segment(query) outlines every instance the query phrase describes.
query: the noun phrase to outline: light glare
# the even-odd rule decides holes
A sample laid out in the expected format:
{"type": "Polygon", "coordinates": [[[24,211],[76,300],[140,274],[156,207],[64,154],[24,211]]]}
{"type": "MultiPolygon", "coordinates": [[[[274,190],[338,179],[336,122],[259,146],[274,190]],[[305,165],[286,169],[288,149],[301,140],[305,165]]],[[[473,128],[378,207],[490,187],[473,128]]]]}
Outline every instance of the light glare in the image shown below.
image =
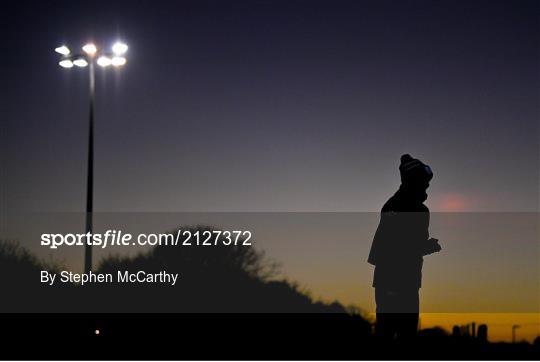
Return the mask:
{"type": "Polygon", "coordinates": [[[100,66],[105,67],[111,65],[112,61],[111,59],[105,56],[102,56],[98,58],[97,63],[100,66]]]}
{"type": "Polygon", "coordinates": [[[120,42],[116,42],[112,47],[113,52],[118,55],[122,55],[123,54],[128,50],[128,46],[125,44],[120,42]]]}
{"type": "Polygon", "coordinates": [[[92,43],[88,43],[82,47],[82,50],[86,53],[90,55],[94,55],[97,51],[97,47],[92,43]]]}
{"type": "Polygon", "coordinates": [[[63,60],[59,62],[59,65],[64,68],[72,68],[73,66],[73,62],[70,60],[63,60]]]}
{"type": "Polygon", "coordinates": [[[70,51],[68,47],[64,45],[61,46],[56,48],[55,47],[55,52],[56,52],[62,55],[66,55],[70,54],[70,51]]]}
{"type": "Polygon", "coordinates": [[[114,66],[121,66],[125,64],[126,64],[126,58],[122,57],[113,57],[111,61],[111,64],[114,66]]]}
{"type": "Polygon", "coordinates": [[[75,60],[74,59],[73,64],[79,67],[85,67],[89,64],[88,63],[85,59],[80,58],[75,60]]]}

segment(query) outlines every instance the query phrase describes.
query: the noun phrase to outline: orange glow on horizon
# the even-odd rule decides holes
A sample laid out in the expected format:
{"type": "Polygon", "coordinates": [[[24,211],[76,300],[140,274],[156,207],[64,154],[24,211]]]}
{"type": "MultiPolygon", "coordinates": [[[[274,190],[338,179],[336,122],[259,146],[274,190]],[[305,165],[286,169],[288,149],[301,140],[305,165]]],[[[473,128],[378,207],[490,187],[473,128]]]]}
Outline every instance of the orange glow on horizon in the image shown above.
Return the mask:
{"type": "Polygon", "coordinates": [[[456,212],[471,211],[473,204],[472,200],[460,194],[456,193],[448,193],[442,195],[436,199],[435,204],[437,211],[446,212],[456,212]]]}
{"type": "Polygon", "coordinates": [[[492,342],[511,342],[512,338],[512,325],[519,325],[516,342],[525,341],[532,343],[536,337],[540,336],[540,313],[421,313],[420,319],[421,328],[431,328],[437,326],[441,327],[450,333],[454,324],[459,326],[474,323],[478,326],[485,323],[488,327],[488,340],[492,342]]]}
{"type": "MultiPolygon", "coordinates": [[[[477,330],[479,325],[486,324],[488,328],[488,340],[491,342],[512,342],[512,325],[520,325],[516,337],[516,342],[521,342],[526,341],[530,343],[534,342],[535,338],[540,337],[540,313],[420,313],[420,329],[427,329],[437,327],[442,328],[451,335],[453,326],[464,326],[475,322],[477,330]]],[[[375,322],[376,318],[374,312],[366,315],[370,322],[375,322]]]]}

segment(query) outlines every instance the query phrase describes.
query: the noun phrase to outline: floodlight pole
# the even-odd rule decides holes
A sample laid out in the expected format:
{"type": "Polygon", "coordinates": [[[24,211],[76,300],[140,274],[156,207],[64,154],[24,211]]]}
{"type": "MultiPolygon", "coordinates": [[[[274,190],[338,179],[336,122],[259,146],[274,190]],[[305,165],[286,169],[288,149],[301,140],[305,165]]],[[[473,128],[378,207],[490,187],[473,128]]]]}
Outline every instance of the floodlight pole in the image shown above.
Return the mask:
{"type": "Polygon", "coordinates": [[[85,247],[85,257],[84,270],[86,274],[92,270],[92,246],[90,242],[90,235],[92,232],[93,221],[92,217],[93,207],[93,161],[94,151],[93,147],[94,139],[94,114],[95,92],[95,86],[94,63],[92,59],[89,60],[89,87],[90,97],[89,120],[88,158],[87,189],[86,214],[86,225],[87,241],[85,247]]]}
{"type": "Polygon", "coordinates": [[[95,76],[94,72],[95,64],[104,67],[111,65],[115,67],[122,66],[126,63],[126,58],[122,55],[127,51],[128,46],[120,42],[116,42],[112,48],[112,53],[99,53],[97,47],[92,43],[88,43],[81,48],[85,54],[72,54],[68,47],[63,45],[54,49],[56,52],[62,55],[59,65],[64,68],[71,68],[75,66],[83,68],[88,66],[89,74],[89,96],[90,100],[89,115],[88,152],[87,188],[86,211],[86,237],[84,261],[84,269],[85,273],[91,272],[92,268],[92,245],[93,239],[92,235],[93,223],[93,179],[94,157],[94,116],[95,94],[95,76]],[[99,56],[96,61],[95,56],[99,56]]]}

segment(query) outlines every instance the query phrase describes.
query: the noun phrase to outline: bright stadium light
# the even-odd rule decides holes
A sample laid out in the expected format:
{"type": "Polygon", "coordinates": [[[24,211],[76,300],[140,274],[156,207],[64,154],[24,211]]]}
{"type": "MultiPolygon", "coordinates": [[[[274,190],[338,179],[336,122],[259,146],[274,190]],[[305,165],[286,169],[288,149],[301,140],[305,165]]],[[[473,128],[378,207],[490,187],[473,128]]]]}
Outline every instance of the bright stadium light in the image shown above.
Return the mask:
{"type": "Polygon", "coordinates": [[[121,66],[126,64],[126,58],[117,56],[112,58],[111,63],[114,66],[121,66]]]}
{"type": "Polygon", "coordinates": [[[112,64],[112,59],[106,56],[102,56],[98,58],[97,63],[98,65],[102,67],[106,67],[112,64]]]}
{"type": "Polygon", "coordinates": [[[112,47],[113,54],[120,55],[124,54],[128,50],[128,46],[125,44],[121,42],[116,42],[112,47]]]}
{"type": "Polygon", "coordinates": [[[92,43],[88,43],[82,47],[82,50],[87,54],[91,56],[95,55],[95,54],[97,51],[97,47],[92,43]]]}
{"type": "MultiPolygon", "coordinates": [[[[94,114],[95,92],[95,66],[106,67],[110,66],[119,67],[125,65],[127,60],[123,54],[127,52],[128,46],[120,42],[116,42],[112,48],[112,52],[104,51],[92,43],[87,43],[82,47],[82,51],[72,54],[70,50],[66,45],[61,45],[53,50],[62,56],[58,59],[60,67],[65,68],[84,68],[88,69],[89,78],[90,100],[88,144],[88,166],[86,194],[86,235],[91,235],[93,228],[93,201],[94,157],[94,114]]],[[[84,263],[84,270],[87,274],[92,271],[92,244],[87,241],[85,246],[84,263]]],[[[99,334],[99,330],[96,330],[96,334],[99,334]]]]}
{"type": "Polygon", "coordinates": [[[64,68],[72,68],[73,66],[73,62],[71,60],[67,59],[65,60],[61,60],[59,63],[60,66],[64,68]]]}
{"type": "Polygon", "coordinates": [[[55,48],[55,52],[59,53],[60,54],[65,56],[69,54],[70,54],[70,50],[67,46],[63,45],[62,46],[55,48]]]}
{"type": "Polygon", "coordinates": [[[80,58],[73,61],[73,64],[79,67],[85,67],[89,64],[88,63],[85,59],[81,58],[80,58]]]}

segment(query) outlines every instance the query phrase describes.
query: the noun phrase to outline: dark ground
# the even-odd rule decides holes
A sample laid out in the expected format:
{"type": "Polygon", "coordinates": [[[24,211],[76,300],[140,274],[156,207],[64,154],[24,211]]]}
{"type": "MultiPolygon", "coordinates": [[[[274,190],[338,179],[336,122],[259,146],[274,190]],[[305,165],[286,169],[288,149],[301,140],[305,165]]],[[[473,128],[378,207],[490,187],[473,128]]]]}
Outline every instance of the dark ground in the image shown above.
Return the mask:
{"type": "Polygon", "coordinates": [[[422,337],[415,346],[380,346],[368,333],[362,320],[339,314],[2,314],[1,319],[2,359],[254,359],[413,359],[539,359],[539,348],[528,344],[482,344],[454,340],[450,337],[422,337]],[[100,335],[95,334],[96,329],[100,329],[100,335]]]}

